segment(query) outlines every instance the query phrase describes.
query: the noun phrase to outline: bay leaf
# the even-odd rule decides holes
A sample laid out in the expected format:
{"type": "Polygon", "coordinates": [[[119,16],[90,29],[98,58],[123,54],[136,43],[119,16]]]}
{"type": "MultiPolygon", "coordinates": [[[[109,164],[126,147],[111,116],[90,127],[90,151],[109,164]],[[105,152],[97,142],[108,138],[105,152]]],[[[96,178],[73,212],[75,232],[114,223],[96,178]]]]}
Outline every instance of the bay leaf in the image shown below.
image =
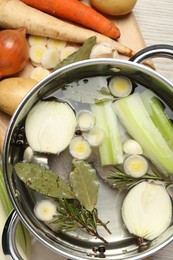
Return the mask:
{"type": "Polygon", "coordinates": [[[74,194],[71,189],[71,186],[64,181],[63,179],[58,176],[53,172],[38,164],[30,163],[25,163],[21,162],[23,163],[18,163],[14,166],[16,173],[21,180],[29,187],[37,192],[49,197],[56,198],[74,198],[74,194]]]}
{"type": "Polygon", "coordinates": [[[83,161],[73,161],[74,166],[74,170],[70,173],[70,181],[72,186],[73,192],[74,192],[77,199],[79,200],[80,204],[84,206],[88,211],[92,211],[94,208],[97,202],[98,196],[98,191],[99,185],[97,181],[96,175],[96,171],[87,163],[83,161]]]}
{"type": "Polygon", "coordinates": [[[96,43],[96,37],[94,36],[89,38],[88,38],[78,50],[70,55],[65,59],[59,63],[57,65],[54,69],[54,71],[59,69],[65,66],[73,63],[76,62],[88,59],[90,58],[90,53],[93,47],[96,43]]]}

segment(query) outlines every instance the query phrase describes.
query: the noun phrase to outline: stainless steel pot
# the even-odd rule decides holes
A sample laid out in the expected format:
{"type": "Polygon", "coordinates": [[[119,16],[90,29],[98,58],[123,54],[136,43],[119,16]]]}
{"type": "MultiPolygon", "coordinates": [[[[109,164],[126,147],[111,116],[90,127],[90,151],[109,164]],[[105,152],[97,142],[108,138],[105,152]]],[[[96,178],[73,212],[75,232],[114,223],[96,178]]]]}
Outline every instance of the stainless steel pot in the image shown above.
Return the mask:
{"type": "MultiPolygon", "coordinates": [[[[93,76],[104,76],[120,74],[129,77],[139,83],[151,89],[157,94],[169,105],[171,113],[173,112],[173,84],[155,71],[148,67],[137,63],[153,57],[165,57],[173,59],[173,46],[165,45],[156,45],[144,49],[137,54],[128,61],[112,59],[104,59],[88,60],[79,62],[69,65],[54,72],[43,80],[26,96],[17,109],[10,122],[5,139],[3,154],[3,167],[5,180],[10,197],[15,209],[6,224],[3,235],[3,247],[5,255],[9,255],[14,259],[22,259],[17,250],[15,244],[15,231],[18,220],[22,221],[32,234],[47,246],[58,253],[63,255],[68,258],[77,260],[86,259],[96,259],[105,258],[109,260],[114,259],[127,259],[132,260],[144,258],[154,253],[170,243],[173,239],[173,225],[159,237],[146,246],[144,251],[140,252],[138,246],[134,243],[134,239],[125,229],[122,224],[120,216],[120,203],[115,204],[113,199],[116,195],[116,191],[112,191],[107,185],[101,183],[102,192],[100,201],[98,206],[102,211],[101,215],[109,218],[112,222],[116,222],[116,227],[113,231],[112,237],[108,239],[110,244],[105,246],[103,251],[103,246],[101,242],[92,238],[78,234],[55,234],[42,223],[37,220],[33,213],[34,193],[30,192],[18,179],[15,174],[10,171],[8,166],[17,162],[21,159],[21,147],[13,145],[13,138],[17,127],[24,119],[30,109],[38,100],[43,99],[51,95],[66,84],[73,81],[93,76]]],[[[120,200],[124,198],[118,194],[120,200]]]]}

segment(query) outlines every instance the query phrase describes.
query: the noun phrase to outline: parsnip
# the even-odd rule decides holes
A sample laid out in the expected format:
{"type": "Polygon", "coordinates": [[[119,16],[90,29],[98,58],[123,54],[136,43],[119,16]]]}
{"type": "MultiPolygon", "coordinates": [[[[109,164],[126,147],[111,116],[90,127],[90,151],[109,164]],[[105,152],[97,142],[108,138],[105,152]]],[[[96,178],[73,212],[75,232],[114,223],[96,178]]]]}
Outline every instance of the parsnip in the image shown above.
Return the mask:
{"type": "Polygon", "coordinates": [[[24,97],[37,83],[38,82],[34,80],[29,78],[23,78],[16,77],[12,78],[8,78],[1,81],[0,82],[0,109],[10,115],[12,115],[21,101],[24,97]]]}
{"type": "Polygon", "coordinates": [[[133,51],[129,48],[123,45],[118,42],[113,40],[108,37],[90,30],[83,28],[61,20],[54,17],[45,13],[28,6],[22,2],[18,0],[0,0],[0,8],[1,12],[0,21],[0,27],[5,28],[19,28],[23,27],[26,28],[26,32],[29,34],[48,37],[67,41],[74,42],[83,43],[84,41],[92,36],[97,36],[97,43],[102,42],[111,42],[116,48],[118,52],[124,55],[131,56],[133,55],[133,51]]]}

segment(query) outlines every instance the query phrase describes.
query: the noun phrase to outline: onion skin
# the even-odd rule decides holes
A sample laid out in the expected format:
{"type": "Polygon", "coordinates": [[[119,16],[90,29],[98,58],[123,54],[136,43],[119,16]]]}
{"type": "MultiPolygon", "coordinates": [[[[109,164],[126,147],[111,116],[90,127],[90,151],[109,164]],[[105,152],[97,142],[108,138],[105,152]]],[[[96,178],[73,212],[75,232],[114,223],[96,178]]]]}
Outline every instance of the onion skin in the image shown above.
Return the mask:
{"type": "Polygon", "coordinates": [[[29,46],[26,37],[26,30],[22,28],[21,29],[13,30],[4,30],[0,31],[0,58],[1,56],[0,63],[0,78],[12,75],[22,70],[24,67],[29,57],[29,46]]]}

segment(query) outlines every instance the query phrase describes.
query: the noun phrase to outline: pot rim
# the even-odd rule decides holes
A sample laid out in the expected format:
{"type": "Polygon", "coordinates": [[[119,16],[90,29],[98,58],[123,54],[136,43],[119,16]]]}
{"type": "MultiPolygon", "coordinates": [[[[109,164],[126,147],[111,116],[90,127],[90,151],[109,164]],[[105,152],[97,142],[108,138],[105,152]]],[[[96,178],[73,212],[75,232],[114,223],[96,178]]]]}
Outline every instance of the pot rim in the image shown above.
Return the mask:
{"type": "MultiPolygon", "coordinates": [[[[7,189],[14,207],[21,220],[24,224],[32,233],[36,237],[42,242],[49,247],[62,255],[78,260],[85,259],[91,259],[89,258],[84,258],[79,256],[74,256],[65,251],[63,248],[63,244],[59,246],[63,249],[58,248],[55,249],[54,245],[51,242],[51,238],[44,237],[39,235],[31,224],[26,218],[16,204],[16,201],[12,193],[10,188],[8,176],[7,161],[9,150],[9,145],[11,133],[18,117],[25,107],[26,103],[30,100],[33,95],[41,89],[44,88],[44,85],[54,78],[54,77],[64,73],[64,72],[72,70],[76,68],[86,67],[86,66],[98,64],[121,65],[125,65],[132,68],[141,70],[160,80],[166,84],[171,90],[173,95],[173,84],[167,79],[159,73],[144,65],[136,63],[132,61],[123,60],[108,58],[103,58],[99,59],[93,59],[76,62],[69,65],[63,67],[53,72],[40,82],[27,94],[19,105],[11,119],[6,133],[3,150],[3,157],[2,157],[4,176],[7,189]]],[[[135,260],[143,258],[148,256],[156,252],[164,247],[170,243],[173,239],[173,234],[171,237],[159,245],[151,249],[151,250],[140,253],[136,256],[129,257],[124,259],[135,260]]]]}

